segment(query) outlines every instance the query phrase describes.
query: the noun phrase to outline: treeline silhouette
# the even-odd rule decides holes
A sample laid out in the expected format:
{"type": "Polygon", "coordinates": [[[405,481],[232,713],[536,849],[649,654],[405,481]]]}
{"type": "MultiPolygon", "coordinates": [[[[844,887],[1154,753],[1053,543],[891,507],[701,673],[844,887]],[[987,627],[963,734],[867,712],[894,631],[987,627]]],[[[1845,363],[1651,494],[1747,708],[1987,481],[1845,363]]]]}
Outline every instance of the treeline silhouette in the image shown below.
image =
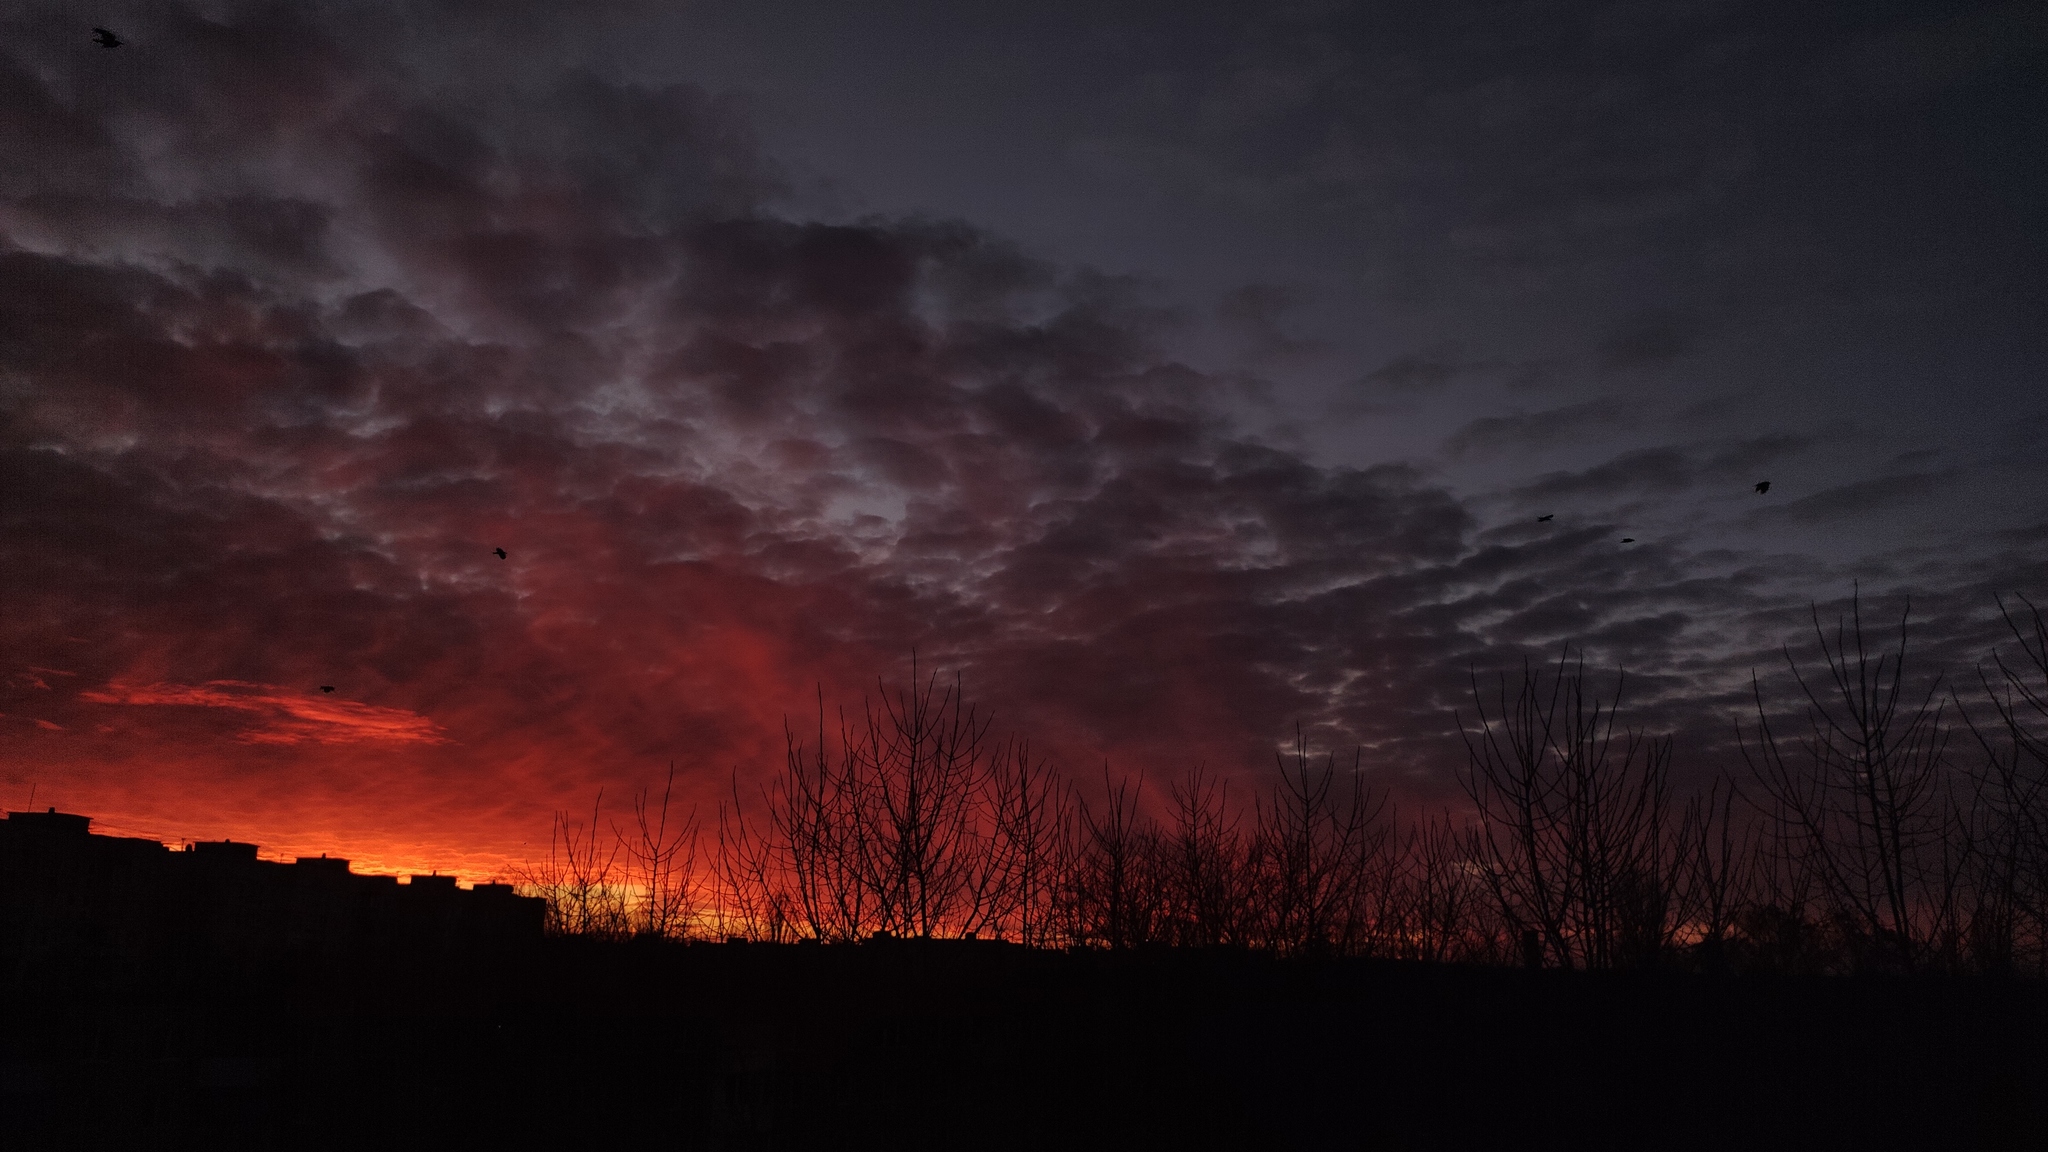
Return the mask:
{"type": "MultiPolygon", "coordinates": [[[[551,854],[527,870],[553,932],[474,947],[400,946],[336,929],[327,904],[236,897],[208,853],[100,845],[119,857],[157,852],[196,878],[192,901],[167,904],[122,868],[49,871],[53,897],[0,935],[0,1101],[12,1147],[361,1147],[1042,1148],[1912,1147],[2039,1149],[2048,1120],[2048,981],[1989,974],[2041,974],[2048,627],[2030,604],[2006,617],[2018,646],[1949,687],[1915,668],[1902,631],[1871,651],[1855,613],[1794,655],[1787,697],[1757,677],[1730,773],[1683,793],[1673,777],[1686,748],[1632,727],[1614,686],[1575,657],[1473,682],[1462,720],[1465,802],[1455,811],[1400,813],[1364,772],[1365,756],[1313,754],[1302,737],[1258,790],[1197,770],[1163,781],[1066,777],[933,676],[789,736],[781,772],[702,814],[677,801],[675,777],[619,806],[556,816],[551,854]],[[109,900],[108,926],[158,914],[211,918],[132,964],[91,932],[49,931],[76,899],[109,900]],[[276,928],[287,947],[248,946],[276,928]]],[[[225,879],[261,872],[295,891],[346,878],[341,862],[259,863],[244,844],[225,879]]],[[[0,886],[27,890],[28,870],[0,860],[0,886]]],[[[58,812],[13,831],[64,832],[58,812]]]]}
{"type": "Polygon", "coordinates": [[[788,730],[782,771],[751,791],[735,785],[709,821],[673,805],[674,781],[636,796],[627,826],[604,820],[601,793],[586,820],[556,814],[548,857],[525,868],[525,889],[548,900],[550,932],[577,937],[847,942],[885,938],[999,939],[1037,948],[1240,948],[1287,956],[1335,956],[1532,967],[1812,973],[1956,972],[2048,975],[2048,626],[2039,607],[1998,604],[2012,641],[1961,681],[1917,666],[1907,610],[1893,630],[1866,629],[1859,600],[1831,627],[1813,610],[1812,648],[1785,648],[1784,693],[1753,674],[1749,715],[1738,722],[1740,762],[1682,797],[1673,788],[1674,739],[1625,724],[1620,676],[1606,692],[1578,655],[1470,684],[1470,707],[1457,715],[1466,755],[1463,808],[1406,814],[1368,780],[1362,755],[1313,754],[1301,733],[1264,787],[1246,796],[1201,767],[1162,783],[1151,812],[1140,803],[1148,781],[1101,772],[1100,788],[1085,790],[935,675],[886,689],[828,727],[822,695],[811,731],[788,730]]]}

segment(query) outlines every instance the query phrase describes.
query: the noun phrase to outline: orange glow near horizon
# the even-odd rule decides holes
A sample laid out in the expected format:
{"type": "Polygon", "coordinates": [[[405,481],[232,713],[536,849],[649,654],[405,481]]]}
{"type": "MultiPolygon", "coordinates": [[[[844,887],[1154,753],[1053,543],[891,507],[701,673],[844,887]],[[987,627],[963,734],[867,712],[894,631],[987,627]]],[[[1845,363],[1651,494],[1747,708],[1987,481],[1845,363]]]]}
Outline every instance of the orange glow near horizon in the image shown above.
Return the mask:
{"type": "Polygon", "coordinates": [[[251,744],[293,745],[307,742],[340,744],[370,742],[445,744],[445,736],[433,721],[404,709],[377,707],[349,701],[307,697],[282,686],[220,680],[194,686],[161,683],[146,685],[111,684],[105,689],[81,693],[81,700],[107,704],[217,708],[250,714],[253,722],[232,738],[251,744]]]}
{"type": "MultiPolygon", "coordinates": [[[[95,831],[177,842],[226,839],[255,843],[266,859],[331,854],[378,874],[453,873],[468,881],[511,878],[546,855],[553,814],[586,824],[602,792],[599,826],[628,822],[633,794],[658,785],[674,761],[678,811],[696,810],[707,827],[736,784],[748,804],[784,761],[784,722],[810,740],[821,693],[832,729],[840,707],[858,713],[881,680],[900,688],[911,674],[909,656],[822,636],[849,607],[833,591],[700,564],[608,573],[595,587],[572,579],[565,558],[533,557],[521,583],[553,588],[546,597],[478,605],[486,620],[459,649],[446,645],[400,677],[387,667],[405,653],[372,651],[265,678],[193,677],[220,664],[214,637],[197,634],[180,643],[175,622],[138,620],[156,633],[101,684],[66,694],[60,688],[80,678],[42,672],[27,692],[55,730],[0,724],[7,807],[51,805],[95,818],[95,831]]],[[[1007,689],[978,655],[919,659],[920,674],[950,676],[964,664],[967,694],[1002,732],[1021,733],[1086,785],[1107,758],[1116,770],[1165,780],[1196,759],[1216,765],[1219,749],[1246,748],[1239,763],[1258,768],[1264,755],[1242,729],[1246,705],[1203,674],[1199,658],[1147,670],[1144,683],[1105,677],[1106,699],[1060,701],[1076,687],[1071,677],[1005,674],[1007,689]],[[1140,727],[1072,708],[1121,708],[1155,721],[1140,727]]]]}
{"type": "Polygon", "coordinates": [[[201,49],[49,56],[33,75],[93,100],[29,105],[40,177],[0,193],[0,306],[10,324],[0,354],[0,801],[48,803],[166,841],[235,838],[277,855],[332,853],[374,870],[502,877],[545,852],[552,815],[623,822],[632,795],[676,770],[678,803],[708,818],[782,767],[786,721],[800,732],[917,675],[962,676],[966,697],[1087,789],[1110,772],[1162,782],[1199,763],[1222,776],[1271,776],[1274,749],[1300,723],[1318,745],[1371,747],[1389,785],[1435,799],[1456,791],[1444,763],[1461,755],[1449,711],[1471,665],[1564,630],[1615,630],[1613,645],[1677,653],[1716,624],[1689,574],[1646,565],[1609,611],[1578,590],[1616,587],[1612,552],[1483,527],[1489,513],[1412,462],[1323,462],[1241,422],[1245,376],[1193,366],[1164,339],[1166,315],[1120,278],[1044,262],[975,227],[876,217],[843,224],[789,218],[778,171],[702,92],[599,82],[577,71],[563,101],[471,105],[345,37],[322,68],[301,67],[306,36],[259,22],[201,49]],[[76,69],[149,64],[118,83],[76,69]]]}

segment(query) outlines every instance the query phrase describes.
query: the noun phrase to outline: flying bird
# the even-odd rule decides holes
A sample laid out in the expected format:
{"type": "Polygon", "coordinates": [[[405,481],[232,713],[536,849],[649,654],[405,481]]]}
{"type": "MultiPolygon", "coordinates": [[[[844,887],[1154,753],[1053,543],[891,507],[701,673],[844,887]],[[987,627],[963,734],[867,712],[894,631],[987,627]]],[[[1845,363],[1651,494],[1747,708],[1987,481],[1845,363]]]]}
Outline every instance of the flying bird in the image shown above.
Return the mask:
{"type": "Polygon", "coordinates": [[[335,687],[331,685],[320,685],[320,690],[324,693],[331,693],[335,691],[335,687]]]}
{"type": "Polygon", "coordinates": [[[1621,542],[1625,544],[1635,542],[1635,538],[1623,538],[1621,542]]]}
{"type": "Polygon", "coordinates": [[[95,26],[92,30],[94,41],[101,47],[109,49],[121,47],[124,42],[113,32],[105,28],[95,26]]]}
{"type": "Polygon", "coordinates": [[[1756,483],[1754,490],[1758,494],[1763,494],[1767,493],[1771,486],[1771,482],[1767,480],[1756,483]]]}
{"type": "Polygon", "coordinates": [[[1545,514],[1537,518],[1539,522],[1548,522],[1554,519],[1554,514],[1545,514]]]}
{"type": "Polygon", "coordinates": [[[494,549],[494,553],[499,559],[503,560],[507,558],[508,554],[502,547],[494,549]]]}

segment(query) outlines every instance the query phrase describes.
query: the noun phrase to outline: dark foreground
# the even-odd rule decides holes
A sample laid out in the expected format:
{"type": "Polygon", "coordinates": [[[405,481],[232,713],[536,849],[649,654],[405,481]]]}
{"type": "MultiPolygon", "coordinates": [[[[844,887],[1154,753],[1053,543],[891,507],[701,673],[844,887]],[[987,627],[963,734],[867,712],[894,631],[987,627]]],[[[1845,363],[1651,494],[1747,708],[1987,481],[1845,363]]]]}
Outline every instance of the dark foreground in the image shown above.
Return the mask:
{"type": "Polygon", "coordinates": [[[1056,954],[974,943],[819,946],[586,944],[557,940],[515,955],[429,962],[362,961],[265,973],[196,970],[110,978],[76,965],[9,971],[0,1026],[0,1127],[7,1147],[132,1146],[231,1148],[490,1146],[745,1148],[1427,1148],[2048,1147],[2048,990],[2037,984],[1951,980],[1599,976],[1358,963],[1279,962],[1240,953],[1056,954]]]}

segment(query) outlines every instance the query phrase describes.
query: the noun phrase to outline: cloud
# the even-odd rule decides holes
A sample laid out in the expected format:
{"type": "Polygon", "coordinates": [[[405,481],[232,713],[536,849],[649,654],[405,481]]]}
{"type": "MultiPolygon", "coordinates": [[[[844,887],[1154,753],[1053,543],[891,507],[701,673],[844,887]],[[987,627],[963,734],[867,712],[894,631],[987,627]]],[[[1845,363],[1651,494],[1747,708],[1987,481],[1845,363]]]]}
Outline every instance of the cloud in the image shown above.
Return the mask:
{"type": "Polygon", "coordinates": [[[1659,367],[1679,358],[1691,348],[1697,337],[1697,325],[1692,319],[1669,310],[1653,310],[1634,315],[1610,332],[1601,342],[1598,350],[1601,369],[1610,372],[1659,367]]]}
{"type": "Polygon", "coordinates": [[[1956,469],[1936,472],[1918,472],[1876,477],[1826,489],[1773,508],[1760,509],[1749,514],[1750,519],[1761,521],[1786,521],[1797,524],[1812,525],[1899,508],[1919,500],[1954,482],[1960,474],[1956,469]]]}
{"type": "Polygon", "coordinates": [[[1616,401],[1606,396],[1575,404],[1531,413],[1519,411],[1504,416],[1482,417],[1469,422],[1446,439],[1443,449],[1452,456],[1462,456],[1477,452],[1513,451],[1559,444],[1629,423],[1629,416],[1616,401]]]}
{"type": "Polygon", "coordinates": [[[1225,326],[1238,334],[1248,355],[1259,360],[1297,360],[1315,355],[1328,350],[1321,342],[1290,335],[1284,326],[1288,316],[1310,302],[1310,293],[1297,285],[1255,283],[1238,287],[1224,294],[1217,307],[1217,317],[1225,326]]]}
{"type": "Polygon", "coordinates": [[[1628,451],[1584,470],[1548,472],[1516,486],[1510,495],[1518,506],[1530,507],[1574,500],[1602,501],[1649,496],[1671,496],[1710,482],[1746,492],[1758,469],[1796,455],[1810,445],[1808,438],[1793,436],[1767,436],[1730,443],[1666,445],[1628,451]]]}
{"type": "Polygon", "coordinates": [[[1591,496],[1609,498],[1642,493],[1674,493],[1691,487],[1698,473],[1698,465],[1689,455],[1676,449],[1661,447],[1629,452],[1591,468],[1576,472],[1555,472],[1544,475],[1517,489],[1516,498],[1524,505],[1552,503],[1556,500],[1591,496]]]}
{"type": "MultiPolygon", "coordinates": [[[[250,829],[372,828],[388,841],[510,853],[559,807],[622,793],[673,757],[705,803],[780,764],[783,716],[927,669],[962,673],[971,694],[1068,762],[1173,771],[1197,761],[1255,773],[1296,720],[1323,742],[1370,745],[1378,770],[1444,800],[1458,753],[1452,716],[1473,670],[1515,665],[1524,647],[1580,639],[1601,659],[1668,671],[1664,697],[1729,678],[1784,615],[1788,577],[1762,560],[1732,576],[1669,544],[1620,550],[1598,524],[1513,540],[1482,535],[1471,504],[1413,466],[1331,467],[1258,441],[1228,415],[1235,382],[1173,360],[1142,284],[1036,260],[968,222],[882,218],[830,225],[777,212],[777,178],[729,104],[696,89],[615,82],[538,53],[509,79],[433,70],[310,8],[256,5],[214,21],[172,4],[139,21],[128,73],[16,23],[0,50],[0,125],[36,125],[35,164],[15,166],[0,211],[0,709],[37,721],[0,728],[6,757],[68,781],[79,802],[167,825],[203,817],[250,829]],[[307,695],[320,682],[346,685],[347,700],[307,695]]],[[[1516,498],[1672,488],[1782,450],[1755,443],[1651,450],[1538,482],[1516,498]]],[[[1457,453],[1512,451],[1626,424],[1616,400],[1471,421],[1449,441],[1457,453]]],[[[1990,577],[1940,557],[1916,584],[1980,591],[1990,577]]]]}
{"type": "Polygon", "coordinates": [[[199,685],[152,684],[148,685],[111,684],[105,689],[82,692],[79,699],[96,704],[208,708],[245,714],[246,725],[234,738],[246,743],[267,745],[388,743],[435,744],[447,742],[440,728],[429,719],[404,709],[372,706],[351,701],[310,697],[280,686],[221,680],[199,685]]]}
{"type": "Polygon", "coordinates": [[[1363,377],[1365,383],[1408,391],[1426,391],[1441,388],[1455,378],[1469,371],[1469,366],[1457,364],[1448,358],[1411,353],[1394,358],[1363,377]]]}

